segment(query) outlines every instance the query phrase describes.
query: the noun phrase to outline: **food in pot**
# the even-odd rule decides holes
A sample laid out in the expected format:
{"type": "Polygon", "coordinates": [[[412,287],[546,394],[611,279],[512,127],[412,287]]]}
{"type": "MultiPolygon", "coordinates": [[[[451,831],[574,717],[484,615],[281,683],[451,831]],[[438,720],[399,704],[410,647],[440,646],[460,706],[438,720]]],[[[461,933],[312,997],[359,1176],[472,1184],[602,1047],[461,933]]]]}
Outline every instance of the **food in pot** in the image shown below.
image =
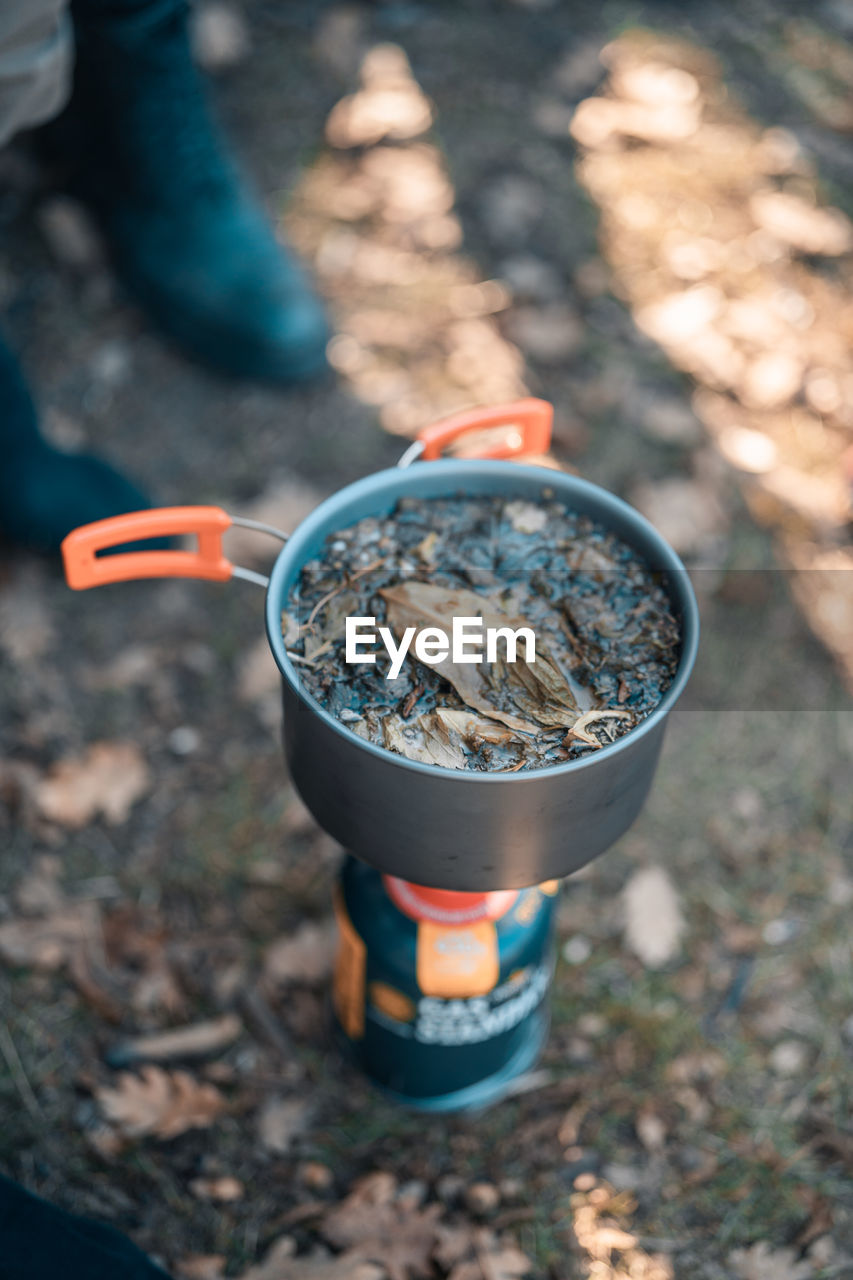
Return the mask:
{"type": "Polygon", "coordinates": [[[540,502],[460,495],[439,499],[403,498],[386,518],[367,517],[327,538],[323,555],[305,565],[281,615],[284,638],[305,690],[352,732],[377,745],[423,763],[479,771],[519,771],[554,765],[605,748],[640,723],[656,707],[675,676],[680,646],[679,628],[665,589],[651,568],[610,530],[554,500],[546,489],[540,502]]]}

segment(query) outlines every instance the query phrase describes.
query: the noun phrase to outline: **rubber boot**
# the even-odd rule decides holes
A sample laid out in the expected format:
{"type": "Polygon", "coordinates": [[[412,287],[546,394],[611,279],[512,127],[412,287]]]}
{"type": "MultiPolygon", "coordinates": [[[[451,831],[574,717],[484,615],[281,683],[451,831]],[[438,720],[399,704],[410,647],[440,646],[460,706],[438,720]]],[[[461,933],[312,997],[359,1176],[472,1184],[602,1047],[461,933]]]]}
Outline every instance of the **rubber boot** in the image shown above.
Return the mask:
{"type": "MultiPolygon", "coordinates": [[[[136,486],[100,458],[84,454],[69,454],[50,445],[39,432],[35,407],[15,357],[0,338],[0,540],[42,552],[57,552],[63,537],[75,527],[116,514],[148,508],[150,503],[136,486]]],[[[159,546],[171,545],[161,540],[159,546]]]]}
{"type": "Polygon", "coordinates": [[[110,245],[119,276],[158,326],[192,356],[227,374],[278,383],[309,378],[325,368],[326,323],[320,306],[294,261],[277,241],[263,213],[234,164],[210,112],[202,79],[191,58],[185,0],[72,0],[76,46],[76,68],[72,100],[55,133],[77,155],[72,189],[92,208],[110,245]]]}

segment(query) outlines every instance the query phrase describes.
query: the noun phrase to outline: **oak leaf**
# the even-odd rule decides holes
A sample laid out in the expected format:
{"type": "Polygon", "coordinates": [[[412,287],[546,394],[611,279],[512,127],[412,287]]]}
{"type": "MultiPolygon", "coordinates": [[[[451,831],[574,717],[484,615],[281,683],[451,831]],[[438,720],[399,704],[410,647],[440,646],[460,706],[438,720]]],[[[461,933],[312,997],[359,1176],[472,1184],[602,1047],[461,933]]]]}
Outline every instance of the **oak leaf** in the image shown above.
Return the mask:
{"type": "Polygon", "coordinates": [[[362,1258],[383,1266],[391,1280],[409,1280],[413,1277],[428,1277],[432,1275],[432,1256],[440,1237],[439,1218],[443,1209],[437,1204],[420,1208],[397,1198],[396,1180],[391,1174],[379,1171],[360,1179],[348,1196],[325,1216],[320,1226],[321,1235],[335,1247],[355,1250],[362,1258]]]}
{"type": "Polygon", "coordinates": [[[106,1118],[128,1137],[155,1136],[162,1139],[171,1139],[193,1128],[206,1128],[225,1108],[225,1099],[213,1084],[199,1082],[186,1071],[166,1071],[154,1065],[143,1066],[138,1076],[127,1072],[120,1074],[116,1087],[100,1087],[94,1092],[106,1118]]]}
{"type": "Polygon", "coordinates": [[[349,1253],[333,1256],[324,1251],[317,1251],[305,1256],[295,1257],[295,1242],[289,1237],[283,1237],[273,1244],[262,1262],[252,1267],[241,1276],[239,1280],[384,1280],[385,1272],[381,1266],[366,1261],[358,1254],[349,1253]]]}
{"type": "Polygon", "coordinates": [[[59,761],[38,785],[36,791],[36,804],[42,815],[50,820],[71,828],[80,828],[100,813],[113,826],[126,820],[132,806],[148,789],[150,782],[149,770],[138,748],[131,742],[104,741],[92,744],[83,756],[59,761]]]}

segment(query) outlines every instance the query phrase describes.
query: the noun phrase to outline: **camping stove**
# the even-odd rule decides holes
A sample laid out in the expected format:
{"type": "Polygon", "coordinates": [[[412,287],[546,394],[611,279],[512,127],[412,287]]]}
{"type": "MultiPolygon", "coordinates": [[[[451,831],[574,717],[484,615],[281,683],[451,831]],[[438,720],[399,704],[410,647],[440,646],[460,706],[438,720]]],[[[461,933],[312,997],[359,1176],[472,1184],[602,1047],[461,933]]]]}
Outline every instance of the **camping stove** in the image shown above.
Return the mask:
{"type": "Polygon", "coordinates": [[[530,397],[510,404],[468,410],[424,429],[395,468],[361,479],[326,499],[291,535],[213,507],[183,507],[127,514],[77,529],[62,544],[67,581],[76,590],[138,578],[181,577],[223,582],[237,576],[266,586],[266,632],[282,677],[285,754],[296,789],[320,825],[355,857],[347,856],[335,900],[341,936],[334,983],[334,1005],[342,1039],[349,1053],[379,1085],[409,1104],[432,1111],[481,1106],[505,1093],[513,1078],[532,1064],[545,1038],[552,963],[552,925],[557,883],[611,846],[638,816],[652,783],[667,719],[689,678],[698,645],[698,612],[692,587],[677,554],[642,516],[617,497],[577,477],[539,467],[528,460],[549,447],[552,406],[530,397]],[[656,708],[628,733],[601,752],[528,771],[495,773],[446,769],[391,753],[349,731],[308,693],[282,635],[281,612],[305,565],[322,553],[329,536],[367,516],[387,516],[402,498],[443,498],[458,492],[507,499],[558,501],[610,529],[643,558],[664,585],[682,632],[677,675],[656,708]],[[283,541],[269,579],[227,560],[221,538],[234,523],[275,536],[283,541]],[[442,451],[466,433],[508,428],[500,444],[486,446],[477,458],[447,460],[442,451]],[[195,549],[139,550],[139,540],[195,535],[195,549]]]}
{"type": "Polygon", "coordinates": [[[549,1022],[548,999],[554,966],[553,921],[559,881],[525,889],[474,893],[435,890],[380,873],[347,855],[334,896],[339,935],[333,985],[333,1004],[339,1039],[348,1057],[375,1083],[399,1101],[422,1111],[452,1111],[489,1105],[506,1093],[515,1077],[533,1066],[546,1040],[549,1022]]]}

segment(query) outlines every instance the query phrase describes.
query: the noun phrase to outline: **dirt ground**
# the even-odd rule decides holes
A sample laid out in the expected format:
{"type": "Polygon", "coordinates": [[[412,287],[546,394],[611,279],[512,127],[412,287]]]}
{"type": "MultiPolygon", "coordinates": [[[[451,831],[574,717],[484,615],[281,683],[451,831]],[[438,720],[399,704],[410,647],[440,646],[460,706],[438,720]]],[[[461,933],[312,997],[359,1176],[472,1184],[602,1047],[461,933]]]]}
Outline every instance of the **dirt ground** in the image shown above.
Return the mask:
{"type": "MultiPolygon", "coordinates": [[[[74,595],[54,564],[2,552],[0,582],[0,1167],[38,1193],[118,1225],[178,1275],[280,1279],[412,1276],[783,1280],[853,1276],[853,951],[853,722],[845,673],[850,533],[842,454],[851,442],[846,217],[853,214],[853,7],[828,0],[802,19],[795,4],[483,3],[326,6],[251,0],[207,24],[225,49],[215,92],[269,207],[307,258],[333,311],[335,377],[289,393],[223,383],[164,347],[122,295],[95,246],[78,246],[79,214],[54,197],[20,146],[0,161],[0,288],[6,320],[55,439],[112,456],[165,504],[213,502],[290,527],[327,492],[396,460],[414,429],[458,405],[532,392],[556,404],[555,460],[641,505],[693,567],[704,632],[697,672],[672,721],[656,785],[643,816],[615,848],[563,886],[552,1036],[541,1066],[519,1094],[484,1115],[424,1121],[387,1103],[338,1058],[327,1029],[328,913],[338,851],[302,810],[281,763],[278,688],[262,634],[262,592],[247,583],[142,582],[74,595]],[[674,287],[648,246],[663,244],[697,307],[731,294],[722,267],[709,285],[707,210],[741,216],[760,165],[746,162],[753,130],[786,193],[831,214],[824,246],[762,239],[743,276],[756,299],[772,285],[786,326],[835,335],[834,355],[778,344],[788,363],[763,364],[736,339],[667,332],[662,304],[674,287]],[[674,121],[694,102],[691,75],[730,134],[716,172],[679,154],[685,193],[671,229],[648,213],[656,165],[682,145],[674,121]],[[612,128],[631,145],[613,145],[595,106],[577,137],[580,101],[644,101],[624,80],[636,66],[681,67],[686,79],[655,81],[665,112],[612,128]],[[169,1050],[135,1106],[120,1068],[147,1057],[115,1048],[139,1035],[213,1021],[208,1048],[169,1050]],[[365,67],[395,83],[409,114],[390,141],[352,101],[365,67]],[[343,1203],[368,1223],[361,1235],[341,1219],[343,1203]]],[[[235,534],[234,560],[262,567],[266,550],[235,534]]]]}

